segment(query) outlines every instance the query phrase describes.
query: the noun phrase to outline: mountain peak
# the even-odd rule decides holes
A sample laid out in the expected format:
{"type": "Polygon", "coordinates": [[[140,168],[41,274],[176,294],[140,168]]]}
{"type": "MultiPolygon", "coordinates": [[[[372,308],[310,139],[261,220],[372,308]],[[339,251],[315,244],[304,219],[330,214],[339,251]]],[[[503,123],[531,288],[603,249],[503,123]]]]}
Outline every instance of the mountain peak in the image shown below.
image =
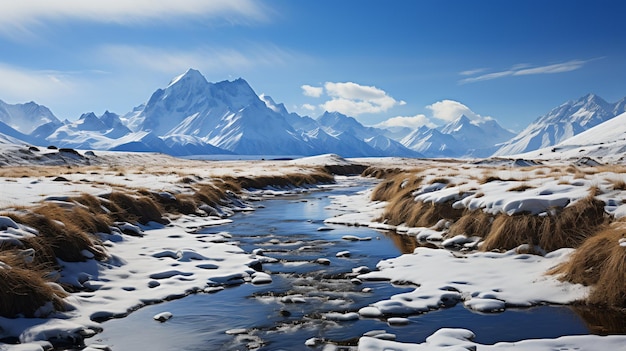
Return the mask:
{"type": "Polygon", "coordinates": [[[170,87],[176,84],[181,83],[192,83],[194,82],[207,83],[206,79],[205,78],[199,71],[192,68],[189,68],[186,72],[174,78],[168,85],[168,87],[170,87]]]}

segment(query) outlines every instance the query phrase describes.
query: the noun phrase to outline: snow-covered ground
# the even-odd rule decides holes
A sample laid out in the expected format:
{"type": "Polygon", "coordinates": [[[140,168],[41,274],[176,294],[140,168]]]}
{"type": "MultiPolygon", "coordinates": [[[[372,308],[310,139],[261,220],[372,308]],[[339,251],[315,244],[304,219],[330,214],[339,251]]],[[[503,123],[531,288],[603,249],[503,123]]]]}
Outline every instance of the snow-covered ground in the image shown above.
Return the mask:
{"type": "MultiPolygon", "coordinates": [[[[143,305],[196,292],[211,292],[225,285],[266,280],[272,277],[255,272],[250,266],[266,257],[246,253],[229,240],[229,234],[197,235],[195,229],[221,223],[230,219],[212,217],[178,216],[169,224],[125,228],[141,235],[131,236],[115,231],[111,234],[100,234],[109,256],[108,260],[100,262],[90,259],[80,263],[62,263],[61,281],[84,287],[84,291],[71,294],[65,301],[72,309],[43,318],[0,319],[0,337],[17,336],[23,345],[0,344],[0,350],[40,350],[49,346],[46,340],[73,337],[80,338],[96,334],[101,327],[94,320],[122,316],[143,305]]],[[[567,304],[584,298],[588,291],[587,287],[560,281],[545,274],[547,270],[565,261],[573,250],[563,249],[539,256],[509,252],[463,252],[440,249],[419,248],[413,253],[379,262],[378,270],[360,275],[359,279],[380,279],[411,283],[418,286],[414,291],[397,295],[359,310],[359,318],[401,317],[461,303],[470,309],[485,312],[498,312],[510,306],[529,306],[546,303],[567,304]]],[[[190,191],[182,178],[191,177],[207,182],[224,175],[252,176],[275,175],[311,171],[310,167],[328,164],[346,165],[345,161],[333,155],[295,161],[226,161],[214,162],[181,160],[157,154],[121,154],[104,152],[90,157],[89,165],[82,161],[62,166],[43,166],[6,169],[0,176],[2,191],[0,209],[9,210],[16,207],[31,206],[42,201],[63,201],[69,195],[84,193],[99,195],[115,189],[144,189],[175,194],[190,191]]],[[[510,214],[525,210],[540,215],[556,205],[565,206],[587,196],[591,187],[598,187],[608,213],[618,216],[626,214],[622,201],[625,193],[614,185],[626,179],[626,174],[604,170],[596,172],[563,173],[567,164],[549,165],[521,168],[503,161],[481,164],[440,160],[390,159],[350,159],[354,163],[368,164],[386,168],[421,169],[425,176],[422,187],[414,196],[422,201],[437,202],[454,201],[454,206],[510,214]],[[511,188],[521,185],[531,187],[528,192],[510,192],[511,188]],[[484,183],[480,180],[487,174],[501,179],[484,183]],[[449,178],[447,185],[434,180],[441,177],[449,178]]],[[[482,345],[471,341],[473,332],[459,329],[442,329],[420,344],[402,344],[384,339],[390,336],[376,333],[360,338],[359,350],[464,350],[487,349],[542,350],[565,349],[598,350],[626,350],[626,336],[566,336],[562,338],[482,345]]],[[[384,212],[385,202],[370,202],[371,190],[356,195],[335,197],[332,206],[356,211],[326,222],[396,230],[430,239],[442,238],[445,225],[435,228],[409,228],[374,222],[384,212]]],[[[9,225],[2,233],[4,238],[29,232],[27,227],[9,225]]],[[[229,210],[249,210],[249,204],[239,203],[229,210]]],[[[23,165],[35,162],[15,156],[23,165]]]]}

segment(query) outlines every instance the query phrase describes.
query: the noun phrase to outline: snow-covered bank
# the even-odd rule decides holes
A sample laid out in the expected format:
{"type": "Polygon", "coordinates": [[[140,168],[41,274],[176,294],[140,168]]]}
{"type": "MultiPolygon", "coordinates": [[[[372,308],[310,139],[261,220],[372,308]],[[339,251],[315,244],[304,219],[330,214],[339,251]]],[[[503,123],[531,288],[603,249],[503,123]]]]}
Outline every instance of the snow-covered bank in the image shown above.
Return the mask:
{"type": "Polygon", "coordinates": [[[442,351],[498,350],[533,351],[574,350],[585,351],[608,350],[626,350],[626,336],[621,335],[611,336],[581,335],[565,336],[554,339],[532,339],[515,342],[502,342],[491,345],[484,345],[472,341],[475,333],[465,329],[440,329],[428,338],[424,343],[416,344],[401,343],[373,337],[362,337],[359,341],[358,351],[367,351],[391,350],[398,351],[442,351]]]}
{"type": "MultiPolygon", "coordinates": [[[[601,229],[605,220],[620,218],[624,210],[624,170],[620,167],[590,167],[565,163],[543,164],[516,162],[505,164],[496,161],[469,163],[448,160],[431,162],[386,159],[376,163],[377,167],[392,169],[391,175],[373,191],[349,197],[335,198],[335,207],[360,208],[360,212],[327,219],[327,223],[365,226],[414,236],[416,241],[428,246],[448,247],[449,249],[419,247],[412,253],[379,262],[377,271],[359,275],[362,280],[385,280],[405,286],[416,286],[414,291],[396,295],[387,300],[377,302],[358,310],[362,318],[388,318],[419,314],[461,303],[468,309],[481,312],[498,312],[512,306],[519,307],[547,304],[572,304],[586,299],[592,287],[560,280],[560,275],[549,275],[549,271],[570,261],[575,250],[571,248],[552,249],[547,253],[528,236],[526,244],[492,252],[476,252],[485,236],[496,230],[507,231],[506,226],[493,229],[494,218],[536,218],[551,226],[523,228],[533,235],[546,228],[545,235],[557,235],[559,230],[568,235],[593,235],[601,229]],[[422,228],[407,224],[412,218],[406,215],[423,204],[429,211],[415,212],[415,223],[431,215],[430,224],[422,228]],[[559,219],[577,211],[577,205],[581,211],[571,222],[559,219]],[[455,225],[465,213],[468,221],[460,231],[455,225]],[[472,237],[478,229],[484,231],[482,237],[472,237]],[[406,210],[405,217],[392,217],[406,210]]],[[[626,350],[626,336],[565,336],[557,339],[525,340],[519,342],[484,345],[470,341],[474,334],[465,330],[441,330],[421,344],[396,343],[388,332],[378,337],[364,336],[359,343],[359,350],[465,350],[490,349],[550,350],[561,347],[586,350],[609,349],[626,350]]],[[[614,262],[623,262],[622,242],[626,241],[624,234],[613,231],[607,240],[612,241],[606,245],[616,252],[614,262]]],[[[610,278],[623,288],[624,273],[618,268],[611,268],[610,278]]],[[[569,241],[580,245],[585,236],[569,241]]],[[[589,273],[598,269],[586,267],[589,273]]],[[[586,284],[594,282],[587,277],[586,284]]]]}

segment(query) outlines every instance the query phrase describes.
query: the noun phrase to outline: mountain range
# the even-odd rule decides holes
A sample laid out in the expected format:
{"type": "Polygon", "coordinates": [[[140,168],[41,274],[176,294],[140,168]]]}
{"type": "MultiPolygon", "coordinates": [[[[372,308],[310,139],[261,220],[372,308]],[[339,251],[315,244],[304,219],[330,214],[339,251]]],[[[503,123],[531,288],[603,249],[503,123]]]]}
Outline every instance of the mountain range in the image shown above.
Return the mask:
{"type": "Polygon", "coordinates": [[[500,148],[493,155],[500,156],[523,153],[554,145],[583,132],[612,118],[626,111],[626,98],[612,104],[607,102],[595,94],[589,94],[579,99],[569,101],[553,109],[547,114],[537,119],[515,137],[500,146],[500,148]]]}
{"type": "Polygon", "coordinates": [[[147,101],[122,116],[108,111],[99,116],[92,112],[83,114],[75,121],[61,121],[46,107],[33,102],[11,105],[0,100],[0,143],[18,143],[84,149],[144,152],[158,152],[178,156],[227,154],[248,155],[305,156],[328,153],[340,154],[345,157],[388,156],[411,157],[487,157],[493,154],[500,156],[525,152],[552,145],[604,122],[626,110],[626,98],[612,105],[592,94],[559,106],[536,120],[518,135],[503,128],[492,118],[473,120],[464,115],[449,124],[437,128],[421,127],[414,130],[393,130],[365,126],[352,117],[336,112],[326,112],[316,118],[289,112],[283,104],[275,102],[270,96],[257,94],[244,79],[211,83],[197,70],[190,70],[175,78],[164,88],[156,90],[147,101]]]}

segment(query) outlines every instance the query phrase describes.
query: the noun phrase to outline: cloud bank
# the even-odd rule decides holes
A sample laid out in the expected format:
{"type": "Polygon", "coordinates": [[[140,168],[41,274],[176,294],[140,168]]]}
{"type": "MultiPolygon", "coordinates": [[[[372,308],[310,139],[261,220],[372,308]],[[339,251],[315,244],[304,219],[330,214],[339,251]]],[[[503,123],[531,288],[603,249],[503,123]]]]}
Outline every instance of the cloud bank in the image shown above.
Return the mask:
{"type": "Polygon", "coordinates": [[[382,128],[405,127],[413,129],[416,129],[423,126],[433,127],[437,126],[425,115],[423,114],[419,114],[414,116],[399,116],[390,118],[376,125],[376,127],[382,128]]]}
{"type": "Polygon", "coordinates": [[[449,123],[464,115],[471,120],[480,122],[493,119],[492,117],[479,115],[473,111],[467,106],[457,101],[451,100],[442,100],[426,106],[424,108],[430,111],[430,117],[424,114],[418,114],[414,116],[399,116],[390,118],[376,125],[378,127],[386,128],[391,127],[406,127],[414,129],[418,128],[422,126],[426,126],[433,128],[442,123],[449,123]]]}
{"type": "Polygon", "coordinates": [[[354,117],[362,114],[387,112],[392,107],[407,104],[403,101],[399,101],[388,95],[385,91],[374,86],[361,85],[353,82],[327,82],[321,87],[316,87],[308,85],[302,85],[303,94],[310,97],[320,98],[325,95],[330,99],[318,105],[322,111],[337,112],[354,117]]]}

